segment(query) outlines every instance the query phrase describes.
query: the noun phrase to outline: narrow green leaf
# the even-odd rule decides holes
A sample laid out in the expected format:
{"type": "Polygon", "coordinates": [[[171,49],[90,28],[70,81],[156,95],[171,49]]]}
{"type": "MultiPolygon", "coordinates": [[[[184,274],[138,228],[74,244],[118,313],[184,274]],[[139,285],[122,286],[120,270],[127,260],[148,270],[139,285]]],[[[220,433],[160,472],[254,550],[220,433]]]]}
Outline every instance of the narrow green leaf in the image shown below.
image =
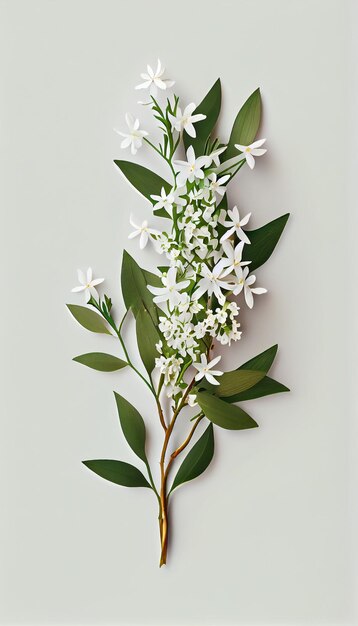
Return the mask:
{"type": "Polygon", "coordinates": [[[146,441],[146,430],[144,421],[142,417],[135,407],[124,398],[117,393],[114,392],[120,422],[123,433],[129,445],[136,455],[148,465],[148,462],[145,449],[146,441]]]}
{"type": "MultiPolygon", "coordinates": [[[[121,160],[115,160],[114,162],[120,170],[129,183],[142,195],[154,205],[156,201],[151,198],[151,195],[159,195],[163,186],[167,194],[171,189],[171,185],[155,173],[148,169],[138,164],[132,162],[121,160]]],[[[168,215],[165,211],[165,215],[168,216],[168,215]]]]}
{"type": "Polygon", "coordinates": [[[148,373],[151,374],[155,366],[155,358],[159,356],[155,346],[160,341],[160,336],[155,325],[147,310],[143,307],[141,307],[136,316],[136,331],[138,348],[143,363],[148,373]]]}
{"type": "Polygon", "coordinates": [[[231,430],[240,430],[258,427],[258,424],[244,411],[239,407],[229,404],[223,400],[206,392],[199,392],[197,395],[197,402],[207,418],[214,423],[223,428],[231,430]]]}
{"type": "Polygon", "coordinates": [[[258,370],[267,373],[269,370],[276,356],[278,348],[278,344],[273,345],[273,346],[259,354],[240,366],[239,370],[258,370]]]}
{"type": "Polygon", "coordinates": [[[125,462],[114,460],[104,460],[93,460],[83,461],[83,464],[99,476],[111,482],[122,486],[131,487],[141,487],[152,488],[141,472],[134,466],[125,462]]]}
{"type": "MultiPolygon", "coordinates": [[[[147,270],[142,269],[143,274],[147,285],[155,286],[156,287],[163,287],[162,281],[161,280],[159,276],[147,270]]],[[[166,266],[165,271],[169,270],[166,266]]]]}
{"type": "Polygon", "coordinates": [[[193,115],[200,114],[206,115],[206,119],[195,124],[196,138],[192,138],[184,131],[183,139],[186,151],[191,144],[193,146],[196,156],[204,155],[204,150],[207,139],[211,134],[219,116],[221,105],[221,84],[220,79],[218,79],[205,97],[195,110],[193,115]]]}
{"type": "Polygon", "coordinates": [[[251,144],[255,139],[259,126],[261,118],[261,99],[260,90],[258,87],[250,96],[246,101],[240,110],[234,122],[227,148],[223,155],[223,160],[225,161],[240,154],[240,151],[235,148],[235,144],[240,144],[246,146],[251,144]]]}
{"type": "Polygon", "coordinates": [[[244,246],[243,255],[243,261],[251,261],[249,268],[251,273],[253,271],[265,263],[271,255],[275,248],[278,242],[289,217],[289,214],[286,214],[255,230],[245,231],[251,243],[251,245],[244,246]]]}
{"type": "Polygon", "coordinates": [[[229,403],[233,403],[245,401],[255,399],[269,395],[290,391],[287,387],[271,378],[266,376],[254,386],[247,390],[232,396],[225,397],[224,400],[229,403]]]}
{"type": "Polygon", "coordinates": [[[67,304],[68,309],[79,324],[88,330],[92,332],[98,333],[111,334],[109,329],[104,319],[103,319],[96,313],[88,308],[78,305],[71,304],[67,304]]]}
{"type": "Polygon", "coordinates": [[[73,360],[77,362],[85,365],[93,369],[104,372],[111,372],[119,370],[127,366],[127,362],[114,356],[104,353],[98,352],[94,352],[81,355],[73,358],[73,360]]]}
{"type": "Polygon", "coordinates": [[[212,422],[192,448],[183,461],[174,479],[170,492],[171,492],[181,484],[194,479],[203,473],[210,463],[213,457],[214,451],[214,442],[213,425],[212,422]]]}
{"type": "Polygon", "coordinates": [[[146,277],[143,271],[133,258],[124,249],[123,254],[121,277],[121,281],[122,293],[126,308],[132,310],[135,317],[137,317],[139,311],[144,307],[149,313],[155,325],[158,322],[157,309],[152,299],[152,295],[147,288],[147,284],[146,277]]]}

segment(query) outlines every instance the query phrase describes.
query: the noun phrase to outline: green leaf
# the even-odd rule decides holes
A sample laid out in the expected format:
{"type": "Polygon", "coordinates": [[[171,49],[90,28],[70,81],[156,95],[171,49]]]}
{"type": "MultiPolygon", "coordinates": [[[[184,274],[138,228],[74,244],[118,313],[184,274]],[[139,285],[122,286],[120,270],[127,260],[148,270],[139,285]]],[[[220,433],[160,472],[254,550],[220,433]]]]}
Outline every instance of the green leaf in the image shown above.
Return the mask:
{"type": "MultiPolygon", "coordinates": [[[[148,169],[138,164],[132,162],[121,160],[115,160],[114,162],[120,170],[129,183],[142,195],[154,205],[156,201],[151,198],[151,195],[159,195],[163,186],[167,194],[172,188],[170,184],[155,173],[148,169]]],[[[169,216],[165,211],[165,216],[169,216]]]]}
{"type": "Polygon", "coordinates": [[[196,138],[191,138],[185,131],[183,139],[186,151],[191,144],[193,146],[196,156],[200,156],[204,154],[205,145],[217,121],[220,112],[221,104],[221,84],[220,79],[218,79],[205,97],[195,110],[193,115],[200,114],[206,115],[206,119],[195,124],[196,138]]]}
{"type": "Polygon", "coordinates": [[[125,462],[114,460],[104,460],[93,460],[83,461],[83,464],[99,476],[109,481],[122,486],[131,487],[141,487],[152,488],[141,472],[134,466],[125,462]]]}
{"type": "Polygon", "coordinates": [[[271,378],[266,376],[254,386],[247,390],[229,397],[225,397],[224,400],[229,403],[233,403],[245,401],[255,399],[269,395],[290,391],[287,387],[271,378]]]}
{"type": "Polygon", "coordinates": [[[151,374],[155,366],[155,358],[159,356],[155,346],[160,340],[160,336],[155,325],[147,310],[143,306],[138,312],[136,318],[136,331],[138,348],[143,363],[148,373],[151,374]]]}
{"type": "MultiPolygon", "coordinates": [[[[146,284],[149,285],[157,287],[163,287],[163,285],[160,277],[157,275],[147,270],[142,269],[143,274],[145,278],[146,284]]],[[[165,267],[165,271],[166,271],[170,268],[165,267]]]]}
{"type": "Polygon", "coordinates": [[[239,367],[239,370],[258,370],[267,373],[269,370],[274,360],[277,353],[278,348],[278,344],[273,345],[273,346],[254,357],[239,367]]]}
{"type": "Polygon", "coordinates": [[[109,329],[104,319],[103,319],[96,313],[88,308],[79,305],[69,304],[67,306],[69,310],[78,323],[89,331],[97,333],[111,334],[109,329]]]}
{"type": "Polygon", "coordinates": [[[237,370],[224,373],[220,378],[220,384],[217,388],[217,395],[220,397],[226,397],[246,390],[252,387],[264,377],[265,372],[261,371],[247,370],[241,370],[237,370]]]}
{"type": "Polygon", "coordinates": [[[144,421],[142,417],[135,407],[124,398],[114,391],[121,427],[123,432],[123,433],[130,447],[137,456],[147,464],[148,462],[145,450],[146,438],[146,430],[144,421]]]}
{"type": "Polygon", "coordinates": [[[238,430],[258,427],[258,424],[244,411],[239,407],[230,404],[207,392],[199,392],[196,398],[199,405],[207,418],[214,423],[223,428],[231,430],[238,430]]]}
{"type": "Polygon", "coordinates": [[[244,247],[243,254],[243,261],[251,261],[249,268],[251,273],[253,271],[265,263],[271,255],[275,248],[278,242],[289,217],[288,213],[255,230],[245,231],[250,240],[251,244],[244,247]]]}
{"type": "Polygon", "coordinates": [[[195,444],[185,458],[178,471],[173,482],[170,492],[171,492],[181,484],[194,479],[203,473],[210,463],[213,457],[214,451],[214,442],[213,425],[211,422],[200,438],[195,444]]]}
{"type": "Polygon", "coordinates": [[[261,118],[261,99],[260,90],[258,87],[250,96],[246,101],[240,110],[234,122],[227,148],[223,155],[223,160],[226,161],[233,157],[238,156],[241,152],[235,148],[235,144],[240,144],[246,146],[251,144],[255,139],[259,126],[261,118]]]}
{"type": "Polygon", "coordinates": [[[114,356],[104,353],[98,352],[94,352],[81,355],[73,358],[73,360],[77,362],[85,365],[93,369],[104,372],[111,372],[119,370],[127,366],[127,362],[114,356]]]}
{"type": "Polygon", "coordinates": [[[127,310],[131,309],[136,318],[139,311],[144,307],[149,313],[154,323],[158,323],[157,309],[152,299],[152,295],[147,288],[147,282],[144,272],[128,252],[124,250],[123,255],[121,275],[121,284],[123,297],[127,310]]]}

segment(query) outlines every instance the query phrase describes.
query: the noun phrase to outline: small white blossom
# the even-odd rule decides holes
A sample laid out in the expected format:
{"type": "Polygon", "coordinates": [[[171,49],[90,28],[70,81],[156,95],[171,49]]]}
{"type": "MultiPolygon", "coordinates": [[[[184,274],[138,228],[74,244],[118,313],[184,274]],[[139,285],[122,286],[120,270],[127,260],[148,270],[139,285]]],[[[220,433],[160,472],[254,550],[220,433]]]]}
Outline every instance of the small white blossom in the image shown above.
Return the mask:
{"type": "Polygon", "coordinates": [[[230,175],[226,175],[221,177],[222,178],[217,179],[217,174],[214,172],[210,174],[208,178],[211,182],[210,181],[209,189],[215,194],[219,194],[217,195],[223,196],[226,190],[225,183],[230,179],[230,175]]]}
{"type": "Polygon", "coordinates": [[[147,64],[147,73],[142,73],[141,78],[145,81],[134,88],[137,89],[145,89],[149,88],[150,92],[150,95],[156,97],[159,88],[161,90],[165,90],[171,87],[175,84],[175,81],[164,79],[163,75],[165,71],[165,68],[161,66],[160,60],[158,59],[157,67],[155,73],[151,66],[147,64]]]}
{"type": "Polygon", "coordinates": [[[148,286],[149,291],[154,295],[153,301],[156,303],[160,303],[169,302],[169,308],[172,309],[179,304],[181,297],[180,291],[189,286],[190,280],[184,280],[177,283],[176,281],[177,267],[171,267],[168,271],[167,275],[162,277],[163,288],[156,287],[149,285],[148,286]]]}
{"type": "Polygon", "coordinates": [[[242,274],[241,267],[248,265],[252,262],[250,261],[242,261],[242,257],[243,249],[245,244],[243,241],[239,242],[235,248],[231,242],[232,241],[225,240],[222,244],[222,248],[226,255],[226,258],[223,258],[223,263],[227,268],[225,271],[224,275],[226,275],[233,271],[240,279],[242,274]]]}
{"type": "Polygon", "coordinates": [[[202,264],[202,267],[200,273],[202,277],[199,282],[196,290],[193,295],[193,299],[198,299],[207,292],[210,297],[213,293],[217,298],[220,304],[224,304],[225,298],[222,293],[221,289],[229,290],[234,286],[222,279],[222,275],[224,268],[222,261],[220,261],[211,271],[206,264],[202,264]]]}
{"type": "Polygon", "coordinates": [[[242,272],[242,276],[238,278],[237,283],[233,291],[234,295],[238,295],[244,288],[244,294],[246,303],[249,308],[252,309],[254,304],[254,299],[252,294],[256,294],[259,295],[267,292],[266,288],[251,287],[256,281],[256,276],[252,274],[253,275],[248,276],[249,268],[246,266],[242,272]]]}
{"type": "Polygon", "coordinates": [[[254,156],[260,156],[266,153],[268,151],[265,149],[261,149],[261,146],[265,143],[266,139],[262,139],[254,142],[248,146],[241,145],[239,144],[235,144],[235,148],[243,153],[245,157],[247,163],[252,170],[255,165],[255,161],[254,156]]]}
{"type": "Polygon", "coordinates": [[[250,241],[248,237],[242,229],[242,226],[246,225],[250,219],[251,213],[249,213],[241,219],[237,206],[234,206],[232,210],[228,210],[228,215],[231,220],[223,220],[223,225],[228,229],[224,235],[222,236],[220,241],[222,242],[232,236],[230,235],[236,234],[239,239],[245,243],[250,244],[250,241]]]}
{"type": "Polygon", "coordinates": [[[169,114],[169,118],[173,128],[179,132],[186,131],[188,135],[194,138],[196,137],[196,132],[193,124],[206,119],[206,115],[201,114],[197,114],[193,115],[196,106],[193,102],[185,107],[183,114],[180,107],[177,108],[176,116],[169,114]]]}
{"type": "Polygon", "coordinates": [[[183,188],[179,189],[173,189],[167,194],[163,186],[160,195],[151,195],[151,198],[156,201],[154,208],[156,210],[164,208],[171,217],[173,213],[173,206],[185,206],[186,202],[185,198],[180,197],[180,194],[184,195],[187,191],[183,188]]]}
{"type": "Polygon", "coordinates": [[[203,352],[201,355],[201,363],[193,363],[193,366],[198,370],[198,374],[195,376],[195,380],[198,381],[205,377],[208,382],[214,385],[219,385],[220,383],[213,376],[220,376],[224,373],[218,370],[211,369],[221,360],[221,356],[218,356],[208,363],[206,355],[203,352]]]}
{"type": "Polygon", "coordinates": [[[139,245],[140,249],[144,249],[148,242],[150,235],[158,235],[159,231],[148,227],[148,221],[144,220],[140,226],[136,224],[131,215],[130,220],[130,224],[136,229],[128,235],[128,239],[132,239],[138,236],[140,237],[139,241],[139,245]]]}
{"type": "Polygon", "coordinates": [[[139,120],[134,118],[131,114],[127,113],[125,116],[126,122],[130,133],[124,133],[118,130],[114,129],[116,132],[124,138],[121,143],[121,148],[124,149],[130,146],[132,155],[136,154],[138,149],[142,146],[143,138],[148,135],[148,132],[139,129],[140,124],[139,120]]]}
{"type": "Polygon", "coordinates": [[[187,157],[187,161],[178,160],[174,161],[175,168],[178,173],[177,180],[177,184],[180,186],[184,185],[188,180],[191,184],[195,179],[204,179],[204,172],[202,171],[204,167],[208,167],[210,163],[210,158],[207,156],[201,156],[196,158],[193,146],[189,146],[186,155],[187,157]]]}
{"type": "Polygon", "coordinates": [[[94,288],[105,280],[103,278],[93,279],[93,274],[92,269],[90,266],[87,270],[86,275],[82,270],[78,269],[78,279],[80,283],[80,286],[75,287],[70,291],[75,292],[85,292],[85,297],[87,302],[91,296],[96,300],[98,299],[98,291],[94,288]]]}

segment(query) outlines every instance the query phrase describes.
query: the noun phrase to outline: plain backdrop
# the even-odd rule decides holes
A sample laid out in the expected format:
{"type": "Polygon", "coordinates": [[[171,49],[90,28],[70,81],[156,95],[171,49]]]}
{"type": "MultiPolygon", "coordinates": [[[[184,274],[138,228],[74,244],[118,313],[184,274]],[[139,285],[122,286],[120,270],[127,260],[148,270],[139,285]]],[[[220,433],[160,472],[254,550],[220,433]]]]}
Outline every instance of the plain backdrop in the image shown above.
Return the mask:
{"type": "MultiPolygon", "coordinates": [[[[169,2],[138,0],[10,0],[0,2],[1,127],[0,131],[1,257],[1,480],[0,624],[91,624],[193,626],[356,624],[357,427],[355,418],[356,284],[356,143],[356,2],[337,0],[208,0],[169,2]],[[224,357],[226,365],[235,366],[277,342],[281,348],[271,374],[291,388],[293,392],[251,402],[249,409],[261,428],[241,433],[216,429],[216,457],[206,475],[177,491],[172,506],[173,523],[168,566],[158,570],[159,548],[156,501],[149,490],[126,490],[99,479],[80,464],[84,458],[114,458],[135,461],[121,434],[112,393],[113,388],[138,405],[150,430],[149,453],[156,473],[161,434],[151,399],[129,370],[106,376],[71,362],[72,356],[99,349],[121,355],[114,339],[85,332],[70,318],[64,303],[83,301],[69,290],[77,284],[76,268],[92,266],[113,298],[118,317],[124,311],[118,281],[123,247],[151,270],[157,261],[152,250],[138,251],[137,240],[128,241],[130,212],[142,221],[150,208],[125,182],[112,163],[114,158],[132,158],[122,151],[113,127],[123,129],[126,110],[138,115],[147,125],[149,116],[137,102],[144,94],[133,90],[148,62],[154,65],[159,55],[183,102],[199,102],[220,75],[223,87],[223,104],[219,132],[225,142],[239,107],[254,89],[261,86],[264,111],[260,135],[267,138],[268,155],[258,161],[254,171],[242,170],[230,190],[230,202],[252,212],[254,228],[288,211],[292,214],[282,240],[269,262],[257,272],[259,281],[270,290],[243,319],[243,340],[224,357]]],[[[165,173],[155,155],[144,147],[137,160],[165,173]]]]}

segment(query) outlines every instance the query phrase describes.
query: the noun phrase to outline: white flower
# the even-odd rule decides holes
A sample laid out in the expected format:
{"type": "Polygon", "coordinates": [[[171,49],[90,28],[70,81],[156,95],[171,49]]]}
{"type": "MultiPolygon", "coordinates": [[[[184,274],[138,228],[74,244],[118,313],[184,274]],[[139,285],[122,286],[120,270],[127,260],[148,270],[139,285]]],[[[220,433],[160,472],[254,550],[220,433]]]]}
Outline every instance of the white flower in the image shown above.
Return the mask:
{"type": "Polygon", "coordinates": [[[183,362],[183,359],[174,357],[176,355],[171,355],[173,356],[167,358],[163,356],[155,359],[155,364],[157,368],[159,368],[161,374],[164,374],[164,385],[173,385],[180,371],[180,368],[183,362]]]}
{"type": "Polygon", "coordinates": [[[209,187],[209,188],[212,192],[217,194],[221,196],[223,196],[226,190],[226,187],[222,186],[230,179],[230,175],[226,175],[218,179],[217,178],[217,174],[213,172],[213,173],[209,175],[208,179],[211,181],[209,187]]]}
{"type": "Polygon", "coordinates": [[[266,139],[262,139],[254,142],[248,146],[244,146],[239,144],[235,144],[235,148],[242,152],[244,155],[248,165],[249,165],[250,169],[253,169],[255,165],[255,161],[254,156],[260,156],[266,153],[268,150],[259,148],[265,143],[266,139]]]}
{"type": "Polygon", "coordinates": [[[221,243],[227,239],[236,232],[237,237],[244,242],[250,244],[250,240],[249,239],[242,229],[242,226],[246,225],[250,219],[251,213],[249,213],[244,217],[240,221],[239,211],[235,205],[232,210],[228,210],[228,214],[231,220],[222,220],[223,225],[229,229],[221,238],[221,243]]]}
{"type": "Polygon", "coordinates": [[[139,245],[140,249],[144,249],[147,244],[150,235],[158,235],[159,231],[152,229],[148,227],[148,221],[144,220],[140,226],[136,224],[131,215],[130,220],[130,224],[136,229],[131,233],[129,234],[128,239],[132,239],[140,235],[139,245]]]}
{"type": "Polygon", "coordinates": [[[202,277],[198,284],[197,288],[192,297],[194,299],[198,299],[207,292],[209,297],[214,293],[220,304],[223,304],[225,300],[221,290],[222,288],[228,290],[234,286],[223,280],[222,274],[224,269],[224,265],[222,261],[220,261],[211,271],[206,264],[202,264],[201,272],[200,273],[202,277]]]}
{"type": "Polygon", "coordinates": [[[185,206],[186,202],[184,198],[180,197],[180,194],[185,194],[186,190],[182,188],[180,189],[173,189],[167,194],[163,186],[161,190],[161,195],[151,195],[151,198],[156,201],[156,203],[153,208],[157,210],[163,208],[164,208],[170,216],[172,216],[173,210],[173,205],[181,206],[185,206]]]}
{"type": "Polygon", "coordinates": [[[147,65],[147,73],[142,73],[141,78],[145,81],[134,88],[137,89],[150,89],[150,95],[156,97],[158,89],[165,90],[171,87],[175,84],[175,81],[164,79],[163,75],[165,71],[165,68],[161,66],[160,60],[158,59],[157,67],[155,73],[151,66],[147,65]]]}
{"type": "Polygon", "coordinates": [[[247,306],[252,310],[254,302],[253,294],[259,295],[267,292],[266,288],[257,288],[259,287],[251,288],[251,286],[256,282],[256,276],[252,275],[248,276],[249,268],[245,267],[240,278],[239,277],[235,287],[233,291],[234,295],[238,295],[244,288],[244,293],[245,299],[247,306]]]}
{"type": "Polygon", "coordinates": [[[78,279],[80,283],[80,286],[75,287],[70,291],[75,292],[85,292],[86,301],[88,301],[91,296],[97,301],[98,295],[97,291],[94,287],[100,284],[105,280],[103,278],[93,279],[93,275],[91,266],[87,270],[86,276],[82,270],[78,269],[78,279]]]}
{"type": "Polygon", "coordinates": [[[152,299],[156,303],[161,303],[169,301],[169,308],[172,309],[179,304],[181,298],[180,291],[186,288],[191,282],[187,280],[176,282],[177,267],[171,267],[168,271],[167,275],[162,277],[163,288],[155,287],[148,285],[148,290],[156,296],[152,299]]]}
{"type": "Polygon", "coordinates": [[[213,376],[219,376],[223,375],[223,372],[216,370],[212,370],[212,366],[213,367],[221,360],[221,356],[218,356],[208,363],[206,355],[203,353],[201,356],[201,363],[193,363],[193,366],[198,370],[198,374],[195,376],[195,380],[198,381],[205,377],[208,382],[214,385],[219,385],[220,383],[213,376]]]}
{"type": "Polygon", "coordinates": [[[233,271],[240,279],[242,274],[241,267],[247,265],[251,263],[251,261],[242,261],[242,254],[244,245],[246,244],[242,241],[238,243],[234,249],[234,247],[231,242],[226,240],[222,243],[222,247],[227,257],[222,259],[224,264],[227,268],[225,271],[224,276],[233,271]]]}
{"type": "Polygon", "coordinates": [[[124,138],[121,143],[121,148],[124,149],[130,146],[131,148],[131,152],[134,156],[138,149],[142,146],[143,138],[148,135],[148,132],[139,129],[140,124],[139,120],[134,118],[131,114],[127,113],[125,116],[126,122],[130,133],[124,133],[118,130],[114,129],[116,132],[124,138]]]}
{"type": "Polygon", "coordinates": [[[223,146],[223,147],[217,149],[212,152],[209,156],[209,157],[214,164],[218,167],[220,166],[220,162],[219,157],[227,148],[227,146],[223,146]]]}
{"type": "Polygon", "coordinates": [[[177,183],[180,187],[185,184],[187,180],[192,183],[196,179],[204,179],[204,173],[202,170],[203,167],[207,167],[210,163],[210,158],[206,156],[195,157],[195,153],[193,147],[189,146],[186,156],[187,156],[187,161],[178,160],[174,162],[176,169],[179,173],[177,179],[177,183]]]}
{"type": "Polygon", "coordinates": [[[196,137],[196,132],[193,124],[206,119],[206,115],[201,114],[197,114],[193,115],[196,106],[193,102],[185,107],[183,114],[180,107],[177,108],[176,116],[169,114],[169,118],[173,127],[171,128],[181,132],[184,130],[188,133],[187,134],[194,138],[196,137]]]}

